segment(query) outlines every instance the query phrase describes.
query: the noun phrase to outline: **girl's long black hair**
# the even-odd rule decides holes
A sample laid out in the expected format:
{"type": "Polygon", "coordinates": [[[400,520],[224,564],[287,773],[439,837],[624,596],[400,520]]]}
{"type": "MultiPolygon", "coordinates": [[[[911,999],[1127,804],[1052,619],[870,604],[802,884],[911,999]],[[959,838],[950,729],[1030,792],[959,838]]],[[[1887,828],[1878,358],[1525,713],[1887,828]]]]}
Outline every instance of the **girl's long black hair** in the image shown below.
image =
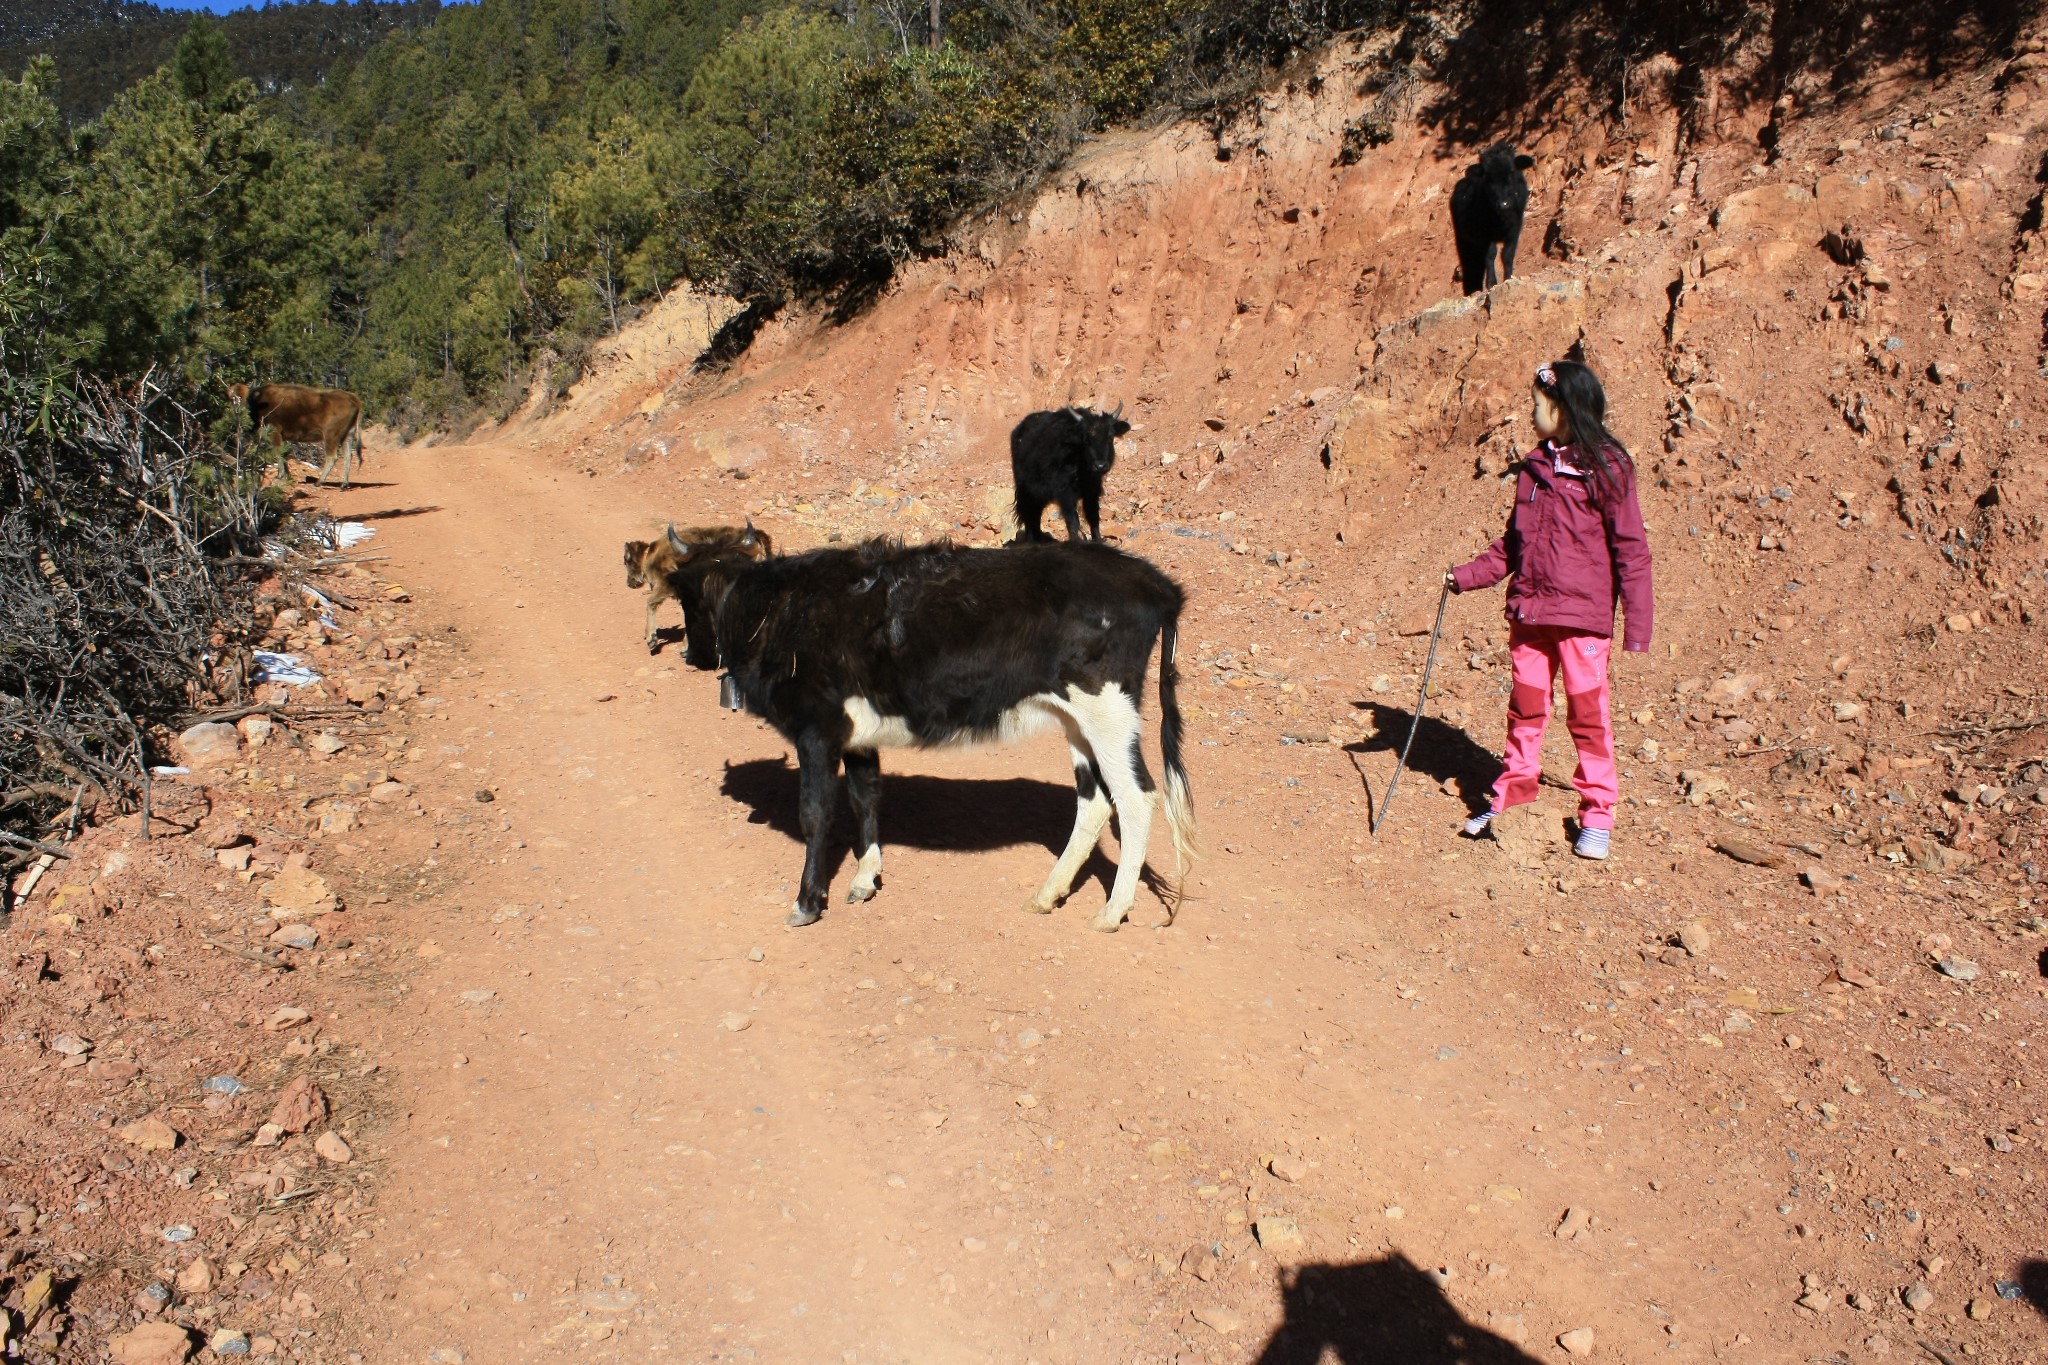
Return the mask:
{"type": "Polygon", "coordinates": [[[1535,385],[1560,406],[1570,424],[1572,449],[1590,463],[1596,488],[1610,483],[1618,465],[1626,466],[1631,460],[1628,450],[1605,426],[1606,400],[1603,388],[1590,367],[1577,361],[1561,360],[1538,369],[1535,385]]]}

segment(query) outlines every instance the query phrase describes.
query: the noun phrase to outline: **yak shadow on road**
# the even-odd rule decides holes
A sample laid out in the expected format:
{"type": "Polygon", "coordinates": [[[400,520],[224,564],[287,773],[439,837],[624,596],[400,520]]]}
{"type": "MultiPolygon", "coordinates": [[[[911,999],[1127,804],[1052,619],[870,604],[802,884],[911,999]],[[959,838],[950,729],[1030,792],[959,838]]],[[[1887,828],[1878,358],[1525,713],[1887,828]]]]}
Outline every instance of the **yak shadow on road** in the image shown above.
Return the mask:
{"type": "Polygon", "coordinates": [[[2030,1260],[2023,1265],[2018,1282],[2025,1301],[2044,1317],[2048,1317],[2048,1261],[2030,1260]]]}
{"type": "MultiPolygon", "coordinates": [[[[1073,787],[1027,778],[961,779],[884,773],[880,795],[884,843],[935,851],[980,852],[1037,843],[1056,855],[1064,846],[1074,823],[1076,798],[1073,787]]],[[[726,766],[720,793],[752,808],[751,823],[766,824],[800,843],[802,837],[798,823],[799,774],[786,759],[756,759],[726,766]]],[[[853,835],[842,779],[834,833],[853,835]]]]}
{"type": "Polygon", "coordinates": [[[1399,1253],[1375,1260],[1349,1263],[1311,1263],[1283,1273],[1284,1319],[1256,1359],[1257,1365],[1316,1365],[1332,1358],[1339,1365],[1538,1365],[1538,1361],[1507,1339],[1467,1321],[1430,1277],[1399,1253]]]}
{"type": "MultiPolygon", "coordinates": [[[[1074,823],[1076,798],[1073,787],[1029,778],[962,779],[888,773],[885,768],[880,797],[883,844],[933,851],[976,853],[1036,843],[1055,857],[1064,846],[1074,823]]],[[[802,836],[798,822],[799,773],[786,759],[756,759],[726,766],[720,793],[751,808],[750,823],[767,825],[801,845],[802,836]]],[[[834,818],[834,868],[856,835],[842,782],[834,818]]],[[[1114,876],[1114,867],[1098,847],[1074,879],[1076,892],[1091,880],[1100,880],[1106,888],[1114,876]]]]}
{"type": "MultiPolygon", "coordinates": [[[[366,522],[399,519],[436,513],[444,510],[438,505],[411,506],[348,514],[346,519],[351,521],[366,522]]],[[[354,487],[360,488],[384,485],[370,485],[357,483],[354,487]]]]}

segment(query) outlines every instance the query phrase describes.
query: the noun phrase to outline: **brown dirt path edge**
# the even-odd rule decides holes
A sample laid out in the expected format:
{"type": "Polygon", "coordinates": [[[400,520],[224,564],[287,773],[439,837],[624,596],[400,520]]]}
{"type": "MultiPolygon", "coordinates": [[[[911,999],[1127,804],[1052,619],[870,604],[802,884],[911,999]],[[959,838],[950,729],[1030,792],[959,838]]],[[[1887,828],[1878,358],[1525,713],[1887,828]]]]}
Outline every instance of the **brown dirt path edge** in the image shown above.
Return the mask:
{"type": "MultiPolygon", "coordinates": [[[[1327,857],[1258,858],[1259,804],[1213,812],[1193,900],[1175,926],[1089,932],[1107,863],[1092,864],[1069,907],[1044,919],[1020,911],[1070,820],[1070,778],[1060,746],[889,758],[883,892],[865,907],[836,902],[818,927],[782,927],[801,853],[788,833],[795,788],[778,736],[716,707],[712,677],[638,650],[639,598],[621,588],[615,544],[657,511],[505,446],[397,450],[379,463],[387,486],[335,495],[338,515],[417,506],[427,514],[379,519],[378,547],[432,629],[457,625],[470,676],[436,684],[415,730],[433,758],[496,793],[471,881],[419,910],[413,932],[439,949],[386,1019],[394,1089],[411,1111],[392,1131],[380,1231],[355,1259],[376,1333],[361,1349],[370,1361],[628,1360],[897,1361],[1315,1360],[1325,1340],[1351,1361],[1505,1360],[1559,1357],[1558,1333],[1591,1326],[1606,1359],[1713,1359],[1732,1345],[1848,1346],[1857,1334],[1793,1319],[1779,1250],[1744,1226],[1768,1195],[1740,1187],[1740,1153],[1703,1158],[1655,1063],[1570,1064],[1538,1036],[1519,917],[1549,909],[1501,904],[1447,839],[1388,843],[1378,890],[1362,895],[1333,838],[1327,857]],[[1658,1176],[1728,1205],[1706,1218],[1651,1188],[1658,1176]],[[1593,1228],[1574,1241],[1552,1236],[1567,1207],[1593,1211],[1593,1228]],[[1286,1154],[1304,1161],[1295,1183],[1265,1169],[1286,1154]]],[[[1251,786],[1260,758],[1194,738],[1197,799],[1251,786]]],[[[1331,788],[1332,820],[1363,818],[1341,755],[1303,750],[1290,759],[1331,788]]]]}

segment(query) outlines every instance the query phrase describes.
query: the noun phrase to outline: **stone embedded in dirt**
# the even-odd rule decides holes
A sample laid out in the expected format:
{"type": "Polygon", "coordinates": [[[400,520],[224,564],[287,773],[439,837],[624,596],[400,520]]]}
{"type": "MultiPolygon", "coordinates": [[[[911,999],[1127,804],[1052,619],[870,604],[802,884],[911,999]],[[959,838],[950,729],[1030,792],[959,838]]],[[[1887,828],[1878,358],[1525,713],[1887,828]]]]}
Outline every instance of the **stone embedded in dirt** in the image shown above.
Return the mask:
{"type": "Polygon", "coordinates": [[[1184,1252],[1178,1265],[1181,1271],[1205,1283],[1210,1282],[1218,1272],[1220,1264],[1211,1246],[1205,1245],[1195,1245],[1184,1252]]]}
{"type": "Polygon", "coordinates": [[[320,1135],[314,1144],[314,1150],[323,1160],[336,1165],[347,1165],[353,1158],[352,1148],[340,1135],[332,1130],[328,1130],[320,1135]]]}
{"type": "Polygon", "coordinates": [[[284,1131],[278,1124],[267,1122],[259,1126],[251,1141],[251,1146],[259,1148],[267,1148],[279,1145],[284,1136],[284,1131]]]}
{"type": "Polygon", "coordinates": [[[186,766],[196,769],[216,767],[232,763],[239,754],[240,736],[233,724],[210,722],[191,726],[178,735],[179,750],[186,766]]]}
{"type": "Polygon", "coordinates": [[[1568,1241],[1576,1240],[1590,1227],[1590,1212],[1579,1205],[1567,1209],[1553,1232],[1555,1238],[1568,1241]]]}
{"type": "Polygon", "coordinates": [[[1124,1257],[1116,1257],[1107,1262],[1107,1266],[1110,1270],[1114,1279],[1120,1282],[1127,1282],[1136,1276],[1138,1268],[1131,1259],[1124,1257]]]}
{"type": "Polygon", "coordinates": [[[302,1075],[291,1082],[282,1093],[270,1116],[269,1122],[287,1133],[300,1133],[325,1119],[329,1111],[329,1102],[323,1091],[310,1077],[302,1075]]]}
{"type": "Polygon", "coordinates": [[[249,1355],[251,1350],[249,1341],[245,1333],[238,1330],[225,1328],[216,1331],[209,1337],[208,1348],[217,1356],[226,1357],[230,1356],[239,1357],[249,1355]]]}
{"type": "Polygon", "coordinates": [[[309,741],[309,747],[317,754],[324,756],[331,756],[346,747],[346,742],[332,731],[323,731],[309,741]]]}
{"type": "Polygon", "coordinates": [[[204,846],[211,850],[225,850],[251,842],[250,838],[239,823],[234,821],[225,821],[211,825],[204,837],[204,846]]]}
{"type": "Polygon", "coordinates": [[[1525,1317],[1521,1313],[1509,1314],[1490,1310],[1486,1316],[1486,1324],[1489,1330],[1516,1346],[1526,1345],[1530,1336],[1525,1317]]]}
{"type": "Polygon", "coordinates": [[[1751,1033],[1754,1027],[1753,1017],[1744,1010],[1737,1009],[1732,1011],[1725,1017],[1722,1029],[1723,1034],[1751,1033]]]}
{"type": "Polygon", "coordinates": [[[260,747],[267,743],[274,731],[274,723],[270,717],[262,715],[254,715],[241,718],[235,725],[245,743],[252,747],[260,747]]]}
{"type": "Polygon", "coordinates": [[[254,849],[248,847],[222,848],[215,852],[215,861],[223,869],[239,873],[248,870],[254,849]]]}
{"type": "Polygon", "coordinates": [[[731,1012],[723,1016],[720,1022],[722,1027],[728,1031],[737,1032],[745,1031],[750,1028],[753,1021],[751,1016],[741,1012],[731,1012]]]}
{"type": "Polygon", "coordinates": [[[202,1295],[210,1292],[216,1281],[215,1272],[210,1262],[203,1256],[194,1260],[178,1271],[175,1280],[176,1289],[187,1295],[202,1295]]]}
{"type": "Polygon", "coordinates": [[[477,789],[474,794],[474,800],[481,804],[495,803],[495,793],[488,789],[477,789]]]}
{"type": "Polygon", "coordinates": [[[1713,681],[1706,690],[1705,699],[1710,705],[1732,705],[1748,698],[1763,682],[1761,676],[1755,674],[1739,673],[1713,681]]]}
{"type": "Polygon", "coordinates": [[[306,1024],[311,1018],[310,1013],[302,1008],[290,1006],[280,1006],[265,1022],[263,1026],[266,1031],[281,1032],[306,1024]]]}
{"type": "Polygon", "coordinates": [[[308,917],[332,912],[338,909],[338,899],[326,880],[309,869],[304,854],[293,854],[277,875],[264,885],[261,898],[271,907],[272,918],[295,921],[308,917]]]}
{"type": "Polygon", "coordinates": [[[1430,634],[1435,618],[1435,613],[1427,609],[1418,609],[1403,616],[1396,625],[1396,634],[1403,636],[1418,636],[1430,634]]]}
{"type": "Polygon", "coordinates": [[[1302,1248],[1306,1243],[1295,1219],[1280,1217],[1264,1217],[1253,1221],[1254,1234],[1261,1247],[1270,1251],[1302,1248]]]}
{"type": "Polygon", "coordinates": [[[66,1056],[82,1056],[90,1053],[93,1046],[91,1041],[74,1035],[61,1034],[50,1040],[48,1046],[50,1050],[66,1056]]]}
{"type": "Polygon", "coordinates": [[[1499,814],[1490,822],[1488,834],[1514,866],[1537,869],[1560,846],[1563,833],[1562,823],[1544,811],[1538,802],[1512,808],[1499,814]]]}
{"type": "Polygon", "coordinates": [[[1834,720],[1840,723],[1852,722],[1861,718],[1864,714],[1864,708],[1861,702],[1844,700],[1833,703],[1832,712],[1834,720]]]}
{"type": "Polygon", "coordinates": [[[1803,868],[1799,874],[1800,882],[1817,895],[1823,895],[1844,886],[1843,879],[1821,867],[1803,868]]]}
{"type": "Polygon", "coordinates": [[[106,1342],[112,1361],[117,1365],[181,1365],[189,1358],[193,1344],[188,1330],[173,1323],[154,1322],[141,1324],[126,1333],[112,1337],[106,1342]]]}
{"type": "Polygon", "coordinates": [[[1981,969],[1974,962],[1945,955],[1936,962],[1936,970],[1946,977],[1964,982],[1976,981],[1981,974],[1981,969]]]}
{"type": "Polygon", "coordinates": [[[1557,1338],[1558,1343],[1568,1355],[1575,1357],[1591,1357],[1595,1352],[1595,1334],[1591,1327],[1579,1327],[1563,1333],[1557,1338]]]}
{"type": "Polygon", "coordinates": [[[1923,1281],[1916,1281],[1903,1292],[1902,1301],[1910,1310],[1917,1313],[1926,1311],[1934,1302],[1935,1296],[1930,1287],[1923,1281]]]}
{"type": "Polygon", "coordinates": [[[935,1130],[943,1126],[947,1121],[949,1116],[943,1112],[928,1110],[919,1114],[919,1121],[926,1128],[935,1130]]]}
{"type": "Polygon", "coordinates": [[[154,1116],[149,1116],[124,1125],[118,1132],[123,1141],[144,1151],[166,1151],[174,1149],[180,1141],[180,1134],[166,1122],[154,1116]]]}
{"type": "Polygon", "coordinates": [[[135,1079],[140,1073],[140,1067],[129,1061],[104,1058],[97,1058],[87,1064],[88,1075],[100,1080],[116,1082],[123,1082],[135,1079]]]}
{"type": "Polygon", "coordinates": [[[1770,868],[1783,867],[1784,859],[1776,853],[1759,845],[1731,836],[1724,835],[1713,841],[1711,847],[1736,861],[1749,865],[1770,868]]]}
{"type": "Polygon", "coordinates": [[[1832,1298],[1826,1291],[1816,1288],[1806,1290],[1796,1301],[1798,1306],[1816,1313],[1824,1313],[1832,1307],[1832,1298]]]}
{"type": "Polygon", "coordinates": [[[760,963],[765,960],[765,951],[759,947],[754,947],[749,950],[747,957],[750,962],[760,963]]]}
{"type": "Polygon", "coordinates": [[[480,988],[463,991],[459,999],[463,1005],[473,1007],[480,1007],[488,1004],[496,998],[496,991],[492,989],[480,988]]]}
{"type": "Polygon", "coordinates": [[[23,1319],[31,1323],[39,1316],[52,1300],[55,1290],[54,1273],[49,1270],[42,1270],[30,1279],[21,1292],[20,1305],[23,1319]]]}
{"type": "Polygon", "coordinates": [[[979,1253],[986,1250],[986,1242],[979,1238],[970,1236],[962,1238],[961,1246],[970,1253],[979,1253]]]}
{"type": "Polygon", "coordinates": [[[317,946],[319,939],[318,931],[310,926],[302,924],[283,924],[268,939],[273,945],[301,950],[309,950],[317,946]]]}
{"type": "Polygon", "coordinates": [[[1039,1102],[1036,1096],[1028,1091],[1015,1096],[1015,1103],[1019,1108],[1032,1109],[1037,1107],[1039,1102]]]}
{"type": "Polygon", "coordinates": [[[1711,950],[1712,936],[1704,921],[1693,920],[1682,926],[1678,934],[1679,941],[1687,953],[1695,957],[1703,957],[1711,950]]]}
{"type": "Polygon", "coordinates": [[[1220,1334],[1231,1334],[1243,1330],[1247,1321],[1244,1315],[1233,1309],[1219,1305],[1198,1307],[1190,1314],[1196,1321],[1220,1334]]]}
{"type": "Polygon", "coordinates": [[[1268,1169],[1276,1178],[1291,1184],[1298,1183],[1307,1177],[1309,1170],[1309,1165],[1305,1159],[1291,1154],[1281,1154],[1272,1158],[1268,1165],[1268,1169]]]}

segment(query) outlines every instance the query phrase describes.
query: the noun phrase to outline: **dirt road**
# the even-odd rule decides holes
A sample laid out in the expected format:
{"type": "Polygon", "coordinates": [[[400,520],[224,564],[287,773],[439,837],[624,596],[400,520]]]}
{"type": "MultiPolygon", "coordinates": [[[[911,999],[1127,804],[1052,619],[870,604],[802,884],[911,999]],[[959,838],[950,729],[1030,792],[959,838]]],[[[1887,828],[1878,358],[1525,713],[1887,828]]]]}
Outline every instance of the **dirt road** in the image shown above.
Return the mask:
{"type": "MultiPolygon", "coordinates": [[[[1099,856],[1060,914],[1021,913],[1071,822],[1071,778],[1056,740],[1009,752],[890,755],[884,797],[885,885],[872,903],[844,905],[845,860],[824,922],[796,932],[782,927],[800,861],[786,746],[755,720],[718,711],[713,678],[639,650],[640,599],[622,587],[616,545],[668,509],[617,504],[617,486],[555,468],[538,452],[475,445],[395,452],[334,510],[375,521],[386,574],[412,590],[421,618],[463,644],[463,664],[412,719],[430,773],[495,795],[469,829],[420,856],[416,973],[375,1020],[411,1113],[390,1135],[382,1226],[354,1266],[389,1323],[375,1360],[652,1359],[798,1361],[1314,1361],[1327,1341],[1348,1361],[1505,1360],[1560,1357],[1558,1334],[1591,1327],[1603,1359],[1752,1359],[1750,1337],[1785,1352],[1860,1342],[1870,1324],[1793,1312],[1799,1250],[1770,1219],[1775,1143],[1708,1094],[1687,1094],[1688,1067],[1616,1041],[1613,1002],[1592,986],[1643,934],[1443,836],[1459,805],[1416,778],[1386,838],[1365,842],[1357,772],[1336,748],[1255,746],[1193,734],[1193,778],[1209,851],[1178,924],[1090,933],[1112,864],[1099,856]]],[[[1628,861],[1577,876],[1627,891],[1628,861]]]]}

